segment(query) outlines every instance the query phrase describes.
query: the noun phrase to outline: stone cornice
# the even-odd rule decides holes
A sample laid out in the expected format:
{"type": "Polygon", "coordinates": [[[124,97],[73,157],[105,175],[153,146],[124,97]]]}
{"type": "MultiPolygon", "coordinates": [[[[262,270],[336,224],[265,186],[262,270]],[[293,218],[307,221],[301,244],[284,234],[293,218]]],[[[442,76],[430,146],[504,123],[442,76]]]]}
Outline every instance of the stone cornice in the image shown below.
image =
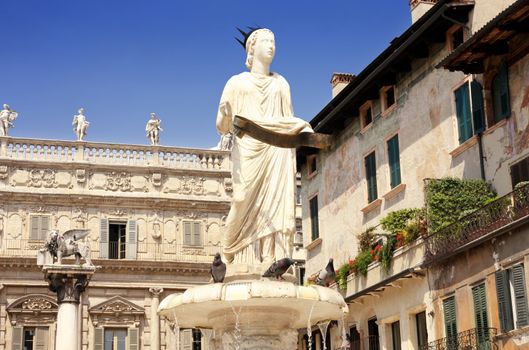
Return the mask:
{"type": "MultiPolygon", "coordinates": [[[[94,265],[102,267],[97,269],[95,281],[97,281],[97,275],[120,272],[143,273],[178,273],[179,276],[201,276],[207,278],[209,275],[210,263],[195,263],[164,261],[134,260],[118,260],[110,259],[106,260],[100,259],[93,259],[94,265]]],[[[41,270],[36,264],[36,258],[16,257],[12,257],[0,256],[0,270],[14,269],[33,272],[40,272],[41,270]]]]}
{"type": "Polygon", "coordinates": [[[83,193],[78,194],[66,193],[35,193],[8,191],[0,189],[0,202],[4,201],[10,203],[25,203],[29,204],[42,203],[54,206],[76,206],[87,207],[91,206],[106,207],[114,207],[118,205],[133,209],[155,208],[159,210],[166,209],[182,209],[223,213],[227,213],[230,207],[230,203],[229,199],[225,199],[189,198],[162,198],[138,196],[132,197],[105,195],[98,195],[83,193]]]}

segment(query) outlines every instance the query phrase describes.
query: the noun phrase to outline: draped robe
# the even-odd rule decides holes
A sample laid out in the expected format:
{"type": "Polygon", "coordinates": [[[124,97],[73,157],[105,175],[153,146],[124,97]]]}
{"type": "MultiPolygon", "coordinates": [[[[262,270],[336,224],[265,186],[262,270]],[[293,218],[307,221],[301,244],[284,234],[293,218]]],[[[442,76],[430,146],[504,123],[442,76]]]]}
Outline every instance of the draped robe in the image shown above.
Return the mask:
{"type": "MultiPolygon", "coordinates": [[[[224,229],[224,255],[228,262],[247,263],[262,263],[263,239],[272,236],[275,254],[266,258],[277,259],[291,255],[292,245],[292,236],[295,231],[295,175],[296,171],[295,156],[295,149],[280,148],[261,142],[246,134],[241,137],[235,137],[232,152],[232,164],[233,199],[224,229]]],[[[264,75],[245,72],[232,77],[227,83],[222,94],[217,121],[217,129],[224,134],[232,129],[233,116],[239,115],[249,119],[261,126],[275,132],[286,134],[295,134],[312,130],[307,122],[293,116],[289,85],[283,77],[275,73],[264,75]],[[232,115],[224,116],[222,110],[227,102],[230,106],[232,115]]]]}

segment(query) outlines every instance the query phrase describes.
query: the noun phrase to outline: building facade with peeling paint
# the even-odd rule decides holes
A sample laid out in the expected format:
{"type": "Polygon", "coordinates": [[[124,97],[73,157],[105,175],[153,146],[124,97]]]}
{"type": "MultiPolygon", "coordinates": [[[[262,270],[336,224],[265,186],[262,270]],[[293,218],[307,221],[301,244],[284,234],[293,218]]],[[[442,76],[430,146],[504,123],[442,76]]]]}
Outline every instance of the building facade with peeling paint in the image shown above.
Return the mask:
{"type": "MultiPolygon", "coordinates": [[[[468,347],[474,349],[516,349],[529,347],[529,331],[527,317],[527,291],[529,287],[529,220],[524,185],[513,192],[515,185],[529,179],[529,144],[527,140],[529,116],[529,50],[527,37],[529,1],[411,1],[413,24],[361,72],[356,75],[341,73],[333,77],[333,98],[311,122],[315,131],[333,135],[333,146],[324,152],[298,148],[298,160],[302,176],[302,195],[304,238],[307,251],[306,274],[310,280],[333,256],[336,270],[359,252],[357,236],[370,227],[380,228],[379,221],[390,212],[407,208],[420,208],[425,206],[424,184],[430,179],[449,177],[464,179],[483,179],[489,182],[500,198],[435,233],[429,232],[413,242],[395,250],[389,270],[376,261],[370,264],[366,276],[359,273],[349,275],[343,293],[351,308],[343,326],[349,331],[351,349],[455,349],[468,347]]],[[[329,341],[333,349],[341,346],[337,324],[332,329],[329,341]]],[[[315,330],[317,347],[321,345],[321,335],[315,330]]],[[[307,348],[302,341],[299,348],[307,348]]]]}

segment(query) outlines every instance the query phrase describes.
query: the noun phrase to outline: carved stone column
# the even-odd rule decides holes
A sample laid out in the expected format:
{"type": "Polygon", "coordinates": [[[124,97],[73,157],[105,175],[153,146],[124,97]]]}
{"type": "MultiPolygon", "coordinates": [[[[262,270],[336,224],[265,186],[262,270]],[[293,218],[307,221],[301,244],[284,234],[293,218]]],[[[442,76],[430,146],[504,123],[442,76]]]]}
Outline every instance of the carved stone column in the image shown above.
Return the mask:
{"type": "Polygon", "coordinates": [[[57,316],[56,343],[56,350],[67,350],[78,349],[78,344],[81,338],[78,320],[78,307],[81,294],[85,291],[91,277],[95,271],[95,267],[84,267],[69,265],[46,265],[42,267],[50,290],[56,293],[57,297],[57,303],[59,304],[57,316]]]}
{"type": "Polygon", "coordinates": [[[155,288],[149,288],[149,291],[152,295],[151,307],[150,326],[150,350],[160,350],[160,321],[158,313],[159,299],[159,295],[163,292],[163,288],[153,287],[155,288]]]}

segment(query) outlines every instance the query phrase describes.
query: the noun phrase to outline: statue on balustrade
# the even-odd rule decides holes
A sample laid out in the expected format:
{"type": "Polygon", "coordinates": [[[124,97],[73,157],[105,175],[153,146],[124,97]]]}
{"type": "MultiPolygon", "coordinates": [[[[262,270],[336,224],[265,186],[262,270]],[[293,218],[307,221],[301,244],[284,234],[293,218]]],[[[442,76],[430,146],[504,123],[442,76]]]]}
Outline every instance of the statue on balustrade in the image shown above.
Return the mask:
{"type": "Polygon", "coordinates": [[[86,120],[86,118],[84,114],[84,108],[80,108],[77,115],[74,115],[73,122],[72,120],[73,129],[77,136],[77,141],[83,141],[84,138],[87,134],[87,130],[90,123],[86,120]]]}
{"type": "Polygon", "coordinates": [[[296,170],[295,149],[279,147],[258,140],[247,133],[241,133],[234,124],[235,116],[242,116],[261,128],[278,135],[295,135],[312,132],[310,125],[304,120],[294,117],[289,84],[281,75],[269,70],[275,53],[275,38],[273,32],[268,29],[251,28],[248,33],[238,29],[244,36],[244,40],[238,40],[247,52],[246,66],[250,70],[231,77],[226,84],[221,97],[216,122],[217,129],[221,134],[234,133],[232,153],[232,163],[233,195],[231,207],[224,228],[224,254],[227,262],[251,265],[256,264],[267,264],[285,257],[291,257],[295,230],[295,178],[296,170]]]}
{"type": "Polygon", "coordinates": [[[81,258],[83,258],[88,266],[93,266],[90,255],[91,251],[87,243],[80,241],[84,238],[89,235],[90,230],[86,229],[73,229],[65,232],[61,235],[57,230],[52,230],[48,233],[44,248],[39,251],[39,255],[37,259],[39,265],[54,264],[56,261],[60,266],[62,263],[62,258],[73,255],[75,256],[75,265],[81,265],[81,258]]]}
{"type": "Polygon", "coordinates": [[[9,128],[14,127],[13,123],[18,116],[18,113],[14,110],[11,109],[8,104],[3,104],[3,108],[0,112],[0,136],[8,136],[8,132],[9,128]]]}
{"type": "Polygon", "coordinates": [[[158,145],[159,143],[159,135],[163,130],[161,127],[161,120],[157,117],[155,113],[153,112],[154,113],[150,113],[150,118],[147,123],[146,125],[146,129],[147,137],[150,141],[152,146],[153,145],[158,145]]]}

